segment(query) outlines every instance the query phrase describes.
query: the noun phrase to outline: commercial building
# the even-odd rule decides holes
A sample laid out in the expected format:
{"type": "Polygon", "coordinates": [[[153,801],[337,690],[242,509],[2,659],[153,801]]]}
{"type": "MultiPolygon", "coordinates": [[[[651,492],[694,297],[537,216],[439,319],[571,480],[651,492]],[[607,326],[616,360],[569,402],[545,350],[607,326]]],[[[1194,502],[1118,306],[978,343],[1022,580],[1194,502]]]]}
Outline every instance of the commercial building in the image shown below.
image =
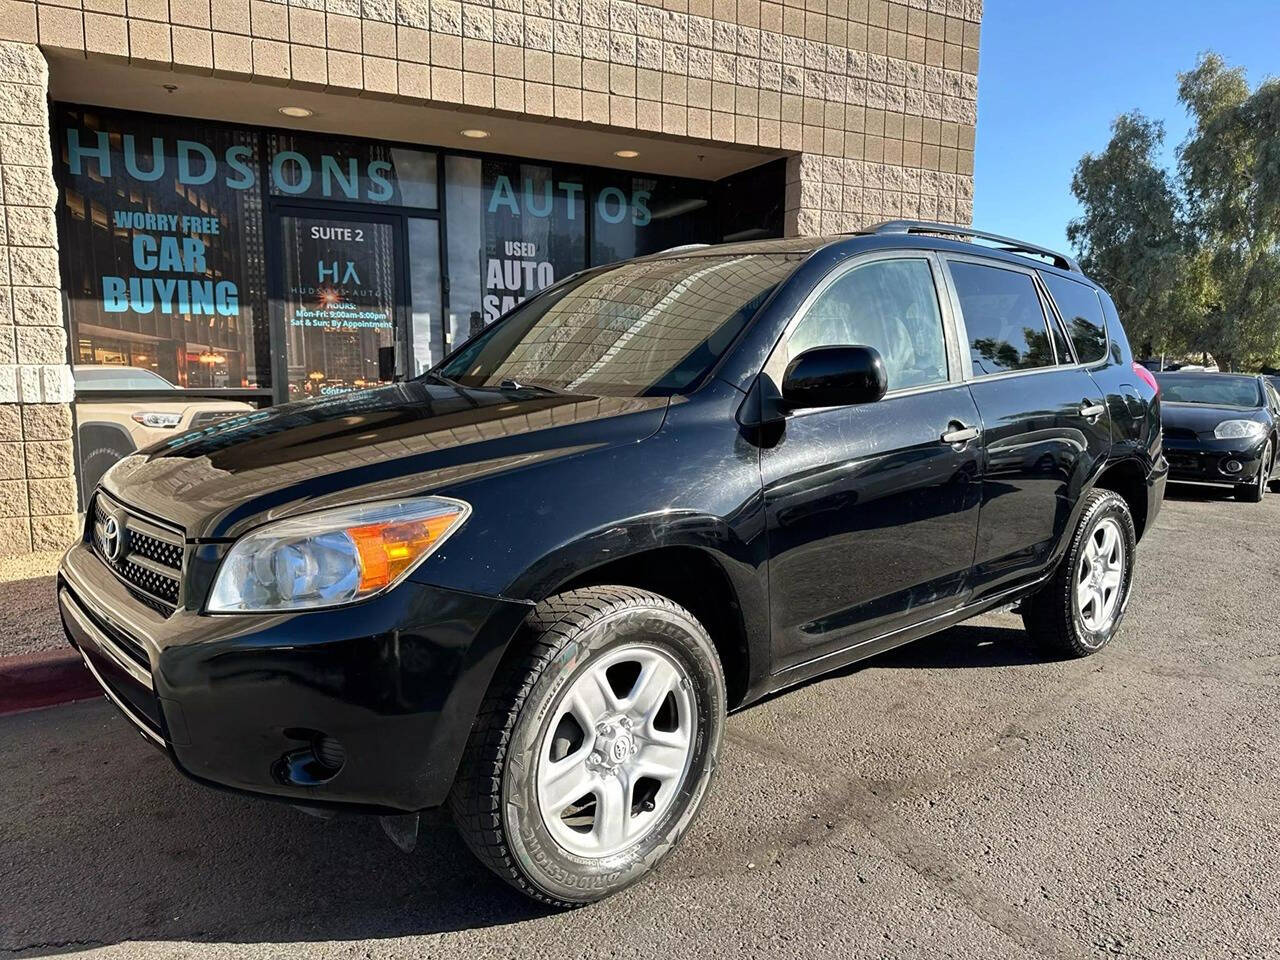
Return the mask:
{"type": "Polygon", "coordinates": [[[518,301],[571,271],[684,243],[846,231],[891,217],[970,221],[981,0],[664,0],[297,0],[0,0],[0,178],[5,214],[0,265],[0,552],[57,549],[76,535],[85,494],[110,462],[141,444],[200,427],[252,407],[340,392],[418,372],[518,301]]]}

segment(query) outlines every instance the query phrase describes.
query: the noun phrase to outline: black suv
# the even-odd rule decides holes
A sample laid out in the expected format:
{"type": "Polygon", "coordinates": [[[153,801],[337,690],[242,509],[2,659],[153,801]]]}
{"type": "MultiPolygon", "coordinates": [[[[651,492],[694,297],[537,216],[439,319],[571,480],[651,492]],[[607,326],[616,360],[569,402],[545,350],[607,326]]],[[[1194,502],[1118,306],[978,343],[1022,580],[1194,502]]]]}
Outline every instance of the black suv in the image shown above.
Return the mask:
{"type": "Polygon", "coordinates": [[[716,765],[728,709],[1016,601],[1031,633],[1061,655],[1088,656],[1115,636],[1128,602],[1137,542],[1157,516],[1165,481],[1157,390],[1149,372],[1135,364],[1111,300],[1066,257],[1013,241],[946,225],[896,222],[853,236],[688,248],[575,274],[525,302],[415,381],[238,416],[122,460],[95,491],[83,538],[64,558],[57,583],[65,629],[112,702],[190,778],[310,807],[379,813],[393,838],[408,847],[421,810],[447,804],[471,848],[496,873],[535,899],[566,906],[596,900],[639,879],[673,847],[700,808],[716,765]]]}

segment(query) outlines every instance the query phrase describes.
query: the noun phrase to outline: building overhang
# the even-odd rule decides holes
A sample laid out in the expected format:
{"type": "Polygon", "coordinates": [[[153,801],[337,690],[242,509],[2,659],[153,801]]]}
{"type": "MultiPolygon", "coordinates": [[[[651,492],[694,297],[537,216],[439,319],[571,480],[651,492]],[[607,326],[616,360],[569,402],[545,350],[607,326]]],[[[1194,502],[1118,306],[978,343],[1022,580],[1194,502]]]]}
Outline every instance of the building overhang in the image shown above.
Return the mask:
{"type": "Polygon", "coordinates": [[[786,154],[781,150],[715,144],[711,142],[500,111],[488,111],[284,85],[277,83],[157,69],[107,58],[86,58],[58,50],[48,50],[50,97],[58,101],[293,130],[343,135],[542,160],[633,170],[640,172],[714,180],[747,170],[786,154]],[[299,106],[313,111],[311,116],[293,119],[278,112],[281,106],[299,106]],[[460,131],[479,128],[490,133],[485,139],[468,139],[460,131]],[[637,152],[635,158],[618,158],[618,150],[637,152]]]}

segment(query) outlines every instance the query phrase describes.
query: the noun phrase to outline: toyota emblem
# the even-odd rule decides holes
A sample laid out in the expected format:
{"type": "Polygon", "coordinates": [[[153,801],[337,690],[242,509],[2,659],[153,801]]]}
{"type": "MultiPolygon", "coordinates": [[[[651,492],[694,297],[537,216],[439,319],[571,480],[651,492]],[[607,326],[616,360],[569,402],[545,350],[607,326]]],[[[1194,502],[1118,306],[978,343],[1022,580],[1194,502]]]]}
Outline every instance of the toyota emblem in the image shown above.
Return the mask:
{"type": "Polygon", "coordinates": [[[121,546],[121,533],[119,521],[114,517],[108,517],[103,527],[102,546],[104,554],[109,561],[115,562],[120,554],[121,546]]]}

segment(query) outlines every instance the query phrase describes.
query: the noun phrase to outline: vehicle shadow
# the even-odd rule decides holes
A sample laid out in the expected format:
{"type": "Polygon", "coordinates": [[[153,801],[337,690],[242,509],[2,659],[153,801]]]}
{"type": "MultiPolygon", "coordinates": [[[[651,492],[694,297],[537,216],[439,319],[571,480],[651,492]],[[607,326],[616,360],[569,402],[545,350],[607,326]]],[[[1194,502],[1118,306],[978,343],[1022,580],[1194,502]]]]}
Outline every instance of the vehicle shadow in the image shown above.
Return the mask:
{"type": "Polygon", "coordinates": [[[1233,488],[1227,486],[1178,482],[1170,481],[1166,486],[1165,499],[1170,500],[1193,502],[1234,501],[1234,493],[1233,488]]]}
{"type": "Polygon", "coordinates": [[[0,819],[0,955],[43,956],[138,940],[243,944],[385,939],[503,925],[548,913],[495,878],[474,860],[450,824],[425,823],[413,854],[403,854],[382,833],[375,818],[351,816],[322,821],[288,806],[214,791],[185,781],[162,755],[133,735],[107,704],[97,701],[0,719],[0,774],[7,784],[0,819]],[[49,730],[22,730],[42,722],[49,730]]]}
{"type": "Polygon", "coordinates": [[[1021,622],[1006,615],[987,614],[975,621],[960,624],[938,633],[818,676],[771,694],[751,704],[747,709],[753,709],[793,690],[852,675],[868,669],[985,669],[1059,662],[1063,658],[1036,645],[1021,627],[1021,622]],[[990,623],[996,616],[1007,623],[990,623]]]}
{"type": "Polygon", "coordinates": [[[983,623],[965,623],[890,651],[855,665],[854,669],[872,667],[918,669],[971,669],[998,668],[1052,662],[1061,658],[1036,644],[1020,626],[991,625],[983,623]]]}

